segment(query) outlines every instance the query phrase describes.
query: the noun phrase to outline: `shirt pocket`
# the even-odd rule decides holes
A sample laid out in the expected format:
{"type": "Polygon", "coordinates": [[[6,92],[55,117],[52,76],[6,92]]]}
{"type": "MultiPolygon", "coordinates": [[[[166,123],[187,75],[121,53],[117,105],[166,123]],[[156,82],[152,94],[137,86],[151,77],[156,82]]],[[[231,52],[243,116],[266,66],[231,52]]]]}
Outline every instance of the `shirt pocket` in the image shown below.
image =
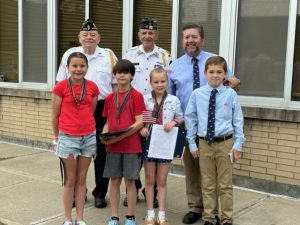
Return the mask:
{"type": "Polygon", "coordinates": [[[98,80],[98,82],[103,83],[111,83],[113,81],[114,77],[112,74],[112,71],[110,65],[103,65],[105,66],[100,66],[96,67],[96,72],[97,76],[96,80],[98,80]]]}
{"type": "Polygon", "coordinates": [[[168,103],[165,103],[163,110],[164,110],[163,113],[164,120],[169,121],[173,119],[174,119],[176,108],[176,106],[172,105],[171,102],[166,102],[168,103]]]}
{"type": "Polygon", "coordinates": [[[221,114],[220,116],[225,119],[231,119],[232,117],[232,105],[230,103],[224,102],[226,103],[222,104],[220,112],[221,114]]]}
{"type": "Polygon", "coordinates": [[[100,74],[100,75],[105,74],[111,74],[112,71],[110,66],[108,65],[102,65],[104,66],[100,66],[96,67],[96,72],[100,74]]]}
{"type": "Polygon", "coordinates": [[[137,72],[141,72],[142,70],[142,66],[140,65],[135,65],[135,71],[137,72]]]}

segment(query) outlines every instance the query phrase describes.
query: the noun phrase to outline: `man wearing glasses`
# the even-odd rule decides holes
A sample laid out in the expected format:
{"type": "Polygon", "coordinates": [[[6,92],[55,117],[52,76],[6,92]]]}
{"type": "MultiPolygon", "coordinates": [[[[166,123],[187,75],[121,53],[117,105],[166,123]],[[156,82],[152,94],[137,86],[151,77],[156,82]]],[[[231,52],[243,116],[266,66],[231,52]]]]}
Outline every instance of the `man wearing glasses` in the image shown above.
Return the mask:
{"type": "Polygon", "coordinates": [[[58,82],[69,77],[69,74],[66,67],[68,56],[74,52],[81,52],[85,54],[88,60],[88,70],[85,78],[96,83],[100,91],[98,98],[98,101],[94,116],[96,122],[97,154],[95,161],[94,159],[95,179],[96,186],[92,193],[95,199],[94,203],[96,208],[103,208],[107,206],[107,202],[105,198],[107,191],[109,182],[109,178],[104,178],[103,174],[106,158],[106,146],[101,143],[99,137],[106,122],[106,119],[102,117],[103,108],[106,96],[111,93],[116,82],[112,73],[112,69],[114,66],[117,59],[112,50],[105,48],[101,48],[97,45],[100,43],[101,37],[95,24],[92,20],[89,19],[84,21],[82,26],[78,35],[78,39],[81,45],[81,46],[68,49],[63,55],[56,79],[58,82]]]}

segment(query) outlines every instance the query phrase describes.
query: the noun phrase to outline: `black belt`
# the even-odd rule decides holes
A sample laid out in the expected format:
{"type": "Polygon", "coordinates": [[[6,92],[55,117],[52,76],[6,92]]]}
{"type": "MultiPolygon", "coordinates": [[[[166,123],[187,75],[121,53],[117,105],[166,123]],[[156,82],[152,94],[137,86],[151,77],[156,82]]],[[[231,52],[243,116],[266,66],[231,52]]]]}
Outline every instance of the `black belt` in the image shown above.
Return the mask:
{"type": "MultiPolygon", "coordinates": [[[[222,142],[226,140],[231,139],[233,136],[233,134],[231,134],[227,136],[214,137],[214,142],[222,142]]],[[[205,137],[197,136],[198,138],[203,140],[207,140],[207,138],[205,137]]]]}

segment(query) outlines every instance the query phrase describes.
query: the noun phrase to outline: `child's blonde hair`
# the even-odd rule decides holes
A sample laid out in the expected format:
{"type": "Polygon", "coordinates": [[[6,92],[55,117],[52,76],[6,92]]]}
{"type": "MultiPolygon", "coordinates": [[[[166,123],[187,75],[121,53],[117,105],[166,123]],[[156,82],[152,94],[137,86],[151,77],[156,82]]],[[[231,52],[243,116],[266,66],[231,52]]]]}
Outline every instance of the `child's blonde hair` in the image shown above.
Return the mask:
{"type": "Polygon", "coordinates": [[[161,73],[165,74],[166,79],[168,80],[167,75],[165,70],[161,68],[154,68],[150,73],[149,78],[150,76],[150,82],[152,82],[152,77],[154,73],[161,73]]]}

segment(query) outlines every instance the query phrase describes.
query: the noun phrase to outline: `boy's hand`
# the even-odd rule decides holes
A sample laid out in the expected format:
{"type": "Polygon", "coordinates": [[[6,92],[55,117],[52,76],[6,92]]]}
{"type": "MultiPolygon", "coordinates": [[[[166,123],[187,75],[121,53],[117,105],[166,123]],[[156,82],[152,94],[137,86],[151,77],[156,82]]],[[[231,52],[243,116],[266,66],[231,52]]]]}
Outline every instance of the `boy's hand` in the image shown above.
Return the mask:
{"type": "Polygon", "coordinates": [[[101,143],[105,144],[106,146],[106,143],[109,139],[111,137],[101,136],[100,134],[100,139],[101,143]]]}
{"type": "Polygon", "coordinates": [[[167,122],[164,126],[164,130],[167,132],[171,131],[173,127],[177,124],[176,122],[172,120],[172,121],[167,122]]]}
{"type": "Polygon", "coordinates": [[[195,159],[200,157],[200,152],[198,149],[197,151],[191,152],[193,158],[195,159]]]}
{"type": "Polygon", "coordinates": [[[145,138],[149,136],[149,133],[148,128],[145,127],[141,129],[140,134],[145,138]]]}
{"type": "Polygon", "coordinates": [[[240,157],[240,151],[237,150],[232,148],[229,152],[228,154],[231,154],[232,152],[233,156],[233,162],[239,161],[238,160],[240,157]]]}
{"type": "Polygon", "coordinates": [[[100,137],[101,142],[106,145],[113,144],[120,141],[121,140],[120,136],[122,135],[113,135],[115,136],[105,137],[100,137]]]}

